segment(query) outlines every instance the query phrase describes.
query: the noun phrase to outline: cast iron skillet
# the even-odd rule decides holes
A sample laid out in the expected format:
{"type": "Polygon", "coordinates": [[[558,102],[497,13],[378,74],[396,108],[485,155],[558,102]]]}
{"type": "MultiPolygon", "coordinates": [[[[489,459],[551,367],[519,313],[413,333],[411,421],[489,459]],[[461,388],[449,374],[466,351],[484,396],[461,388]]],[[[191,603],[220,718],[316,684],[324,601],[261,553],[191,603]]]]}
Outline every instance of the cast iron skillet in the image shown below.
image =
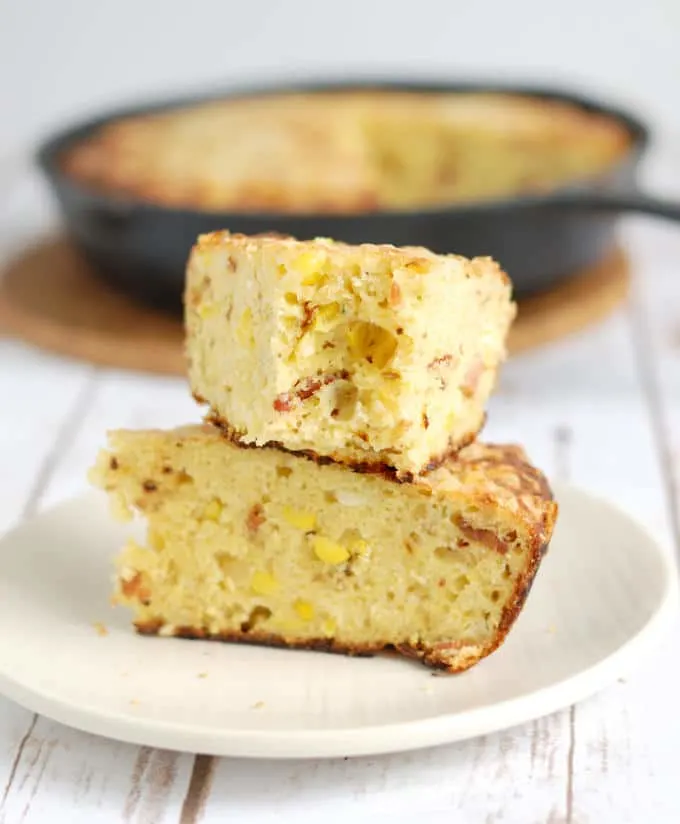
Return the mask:
{"type": "Polygon", "coordinates": [[[635,184],[638,167],[649,141],[649,129],[629,114],[559,90],[493,84],[371,81],[367,82],[301,84],[240,89],[120,110],[70,128],[46,141],[37,152],[38,161],[60,205],[67,232],[103,277],[115,286],[161,308],[179,309],[188,249],[200,233],[223,228],[248,234],[276,231],[303,239],[324,236],[351,242],[386,242],[398,245],[421,245],[439,252],[454,252],[468,256],[489,255],[500,261],[513,280],[517,297],[543,290],[578,269],[599,260],[614,245],[616,217],[623,212],[643,212],[680,221],[680,205],[641,193],[635,184]],[[59,168],[61,152],[104,124],[125,115],[164,110],[205,100],[268,93],[312,92],[349,89],[430,92],[463,91],[520,93],[542,99],[565,101],[617,119],[631,132],[631,149],[622,161],[599,177],[538,195],[522,196],[468,204],[355,214],[296,214],[199,211],[191,208],[169,208],[96,191],[72,179],[59,168]]]}

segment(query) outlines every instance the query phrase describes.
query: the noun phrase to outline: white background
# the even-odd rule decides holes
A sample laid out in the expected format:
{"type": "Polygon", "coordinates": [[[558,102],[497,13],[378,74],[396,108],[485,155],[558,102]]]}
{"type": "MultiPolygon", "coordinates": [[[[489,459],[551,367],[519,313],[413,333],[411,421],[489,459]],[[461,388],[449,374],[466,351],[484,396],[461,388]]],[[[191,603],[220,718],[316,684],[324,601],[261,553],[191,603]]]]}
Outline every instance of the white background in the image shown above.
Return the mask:
{"type": "Polygon", "coordinates": [[[11,151],[61,121],[104,105],[137,96],[216,83],[232,83],[243,77],[324,74],[437,74],[449,77],[484,76],[558,82],[613,98],[637,109],[660,127],[680,131],[680,2],[676,0],[571,0],[562,3],[545,0],[313,0],[21,0],[0,0],[0,102],[2,106],[0,153],[11,151]]]}

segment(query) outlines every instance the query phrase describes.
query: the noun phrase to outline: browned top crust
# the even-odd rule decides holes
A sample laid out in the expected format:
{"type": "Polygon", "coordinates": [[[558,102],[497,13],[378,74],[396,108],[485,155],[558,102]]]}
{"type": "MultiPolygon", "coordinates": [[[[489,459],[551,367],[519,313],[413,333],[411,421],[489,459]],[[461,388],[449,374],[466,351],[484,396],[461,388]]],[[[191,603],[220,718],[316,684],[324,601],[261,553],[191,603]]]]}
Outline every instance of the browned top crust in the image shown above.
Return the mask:
{"type": "Polygon", "coordinates": [[[465,275],[473,277],[481,277],[493,271],[505,284],[510,284],[510,279],[497,262],[488,256],[480,256],[470,259],[454,254],[438,254],[424,247],[409,246],[399,247],[392,244],[377,244],[365,243],[354,246],[331,238],[317,238],[307,241],[302,241],[292,236],[273,232],[254,235],[245,235],[224,229],[200,235],[191,250],[192,256],[212,247],[240,248],[253,252],[265,247],[280,247],[293,250],[300,254],[311,251],[325,252],[336,264],[341,265],[349,255],[354,262],[356,257],[378,257],[389,262],[392,268],[402,268],[415,276],[425,274],[441,260],[454,260],[466,264],[465,275]]]}
{"type": "Polygon", "coordinates": [[[619,121],[568,103],[519,95],[463,92],[436,93],[356,92],[268,95],[214,101],[111,121],[64,152],[61,163],[67,174],[87,185],[169,207],[190,207],[210,211],[237,211],[352,213],[484,199],[545,190],[568,181],[596,176],[621,158],[630,149],[631,137],[619,121]]]}

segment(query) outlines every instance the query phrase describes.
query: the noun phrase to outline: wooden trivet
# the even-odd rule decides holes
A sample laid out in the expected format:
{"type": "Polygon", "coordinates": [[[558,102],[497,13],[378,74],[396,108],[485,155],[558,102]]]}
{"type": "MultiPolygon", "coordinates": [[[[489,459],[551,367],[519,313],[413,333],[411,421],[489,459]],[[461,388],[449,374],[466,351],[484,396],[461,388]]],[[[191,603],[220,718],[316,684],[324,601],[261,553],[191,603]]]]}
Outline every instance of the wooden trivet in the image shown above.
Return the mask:
{"type": "MultiPolygon", "coordinates": [[[[75,249],[64,239],[44,240],[9,263],[0,277],[0,331],[51,351],[102,365],[167,374],[184,374],[185,366],[182,351],[182,325],[180,320],[139,304],[112,289],[97,277],[75,249]]],[[[577,331],[605,317],[626,298],[629,286],[629,268],[625,255],[618,250],[599,264],[576,273],[573,277],[544,293],[521,301],[518,316],[510,336],[510,351],[514,353],[537,347],[577,331]]]]}

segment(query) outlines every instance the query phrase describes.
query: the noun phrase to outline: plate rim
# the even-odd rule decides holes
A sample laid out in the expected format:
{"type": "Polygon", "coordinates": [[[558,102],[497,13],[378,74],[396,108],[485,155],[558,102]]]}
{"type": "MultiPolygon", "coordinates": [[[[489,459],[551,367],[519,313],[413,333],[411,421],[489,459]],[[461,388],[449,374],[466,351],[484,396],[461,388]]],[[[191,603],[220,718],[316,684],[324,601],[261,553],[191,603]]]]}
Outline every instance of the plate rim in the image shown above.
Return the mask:
{"type": "MultiPolygon", "coordinates": [[[[607,498],[572,484],[555,483],[556,498],[574,496],[607,510],[607,516],[622,519],[655,549],[655,561],[660,569],[663,591],[653,611],[640,629],[619,647],[584,670],[544,687],[482,707],[406,721],[346,728],[315,730],[207,729],[196,724],[133,716],[132,712],[105,711],[85,705],[76,706],[60,697],[18,681],[4,671],[0,660],[0,693],[27,709],[61,723],[88,733],[132,744],[176,751],[256,759],[302,759],[376,755],[413,750],[456,742],[507,729],[547,715],[586,698],[637,668],[652,654],[670,628],[680,606],[677,565],[673,555],[665,550],[648,528],[607,498]]],[[[46,517],[70,509],[77,509],[102,495],[90,491],[57,503],[0,535],[0,549],[18,533],[31,528],[46,517]]]]}

